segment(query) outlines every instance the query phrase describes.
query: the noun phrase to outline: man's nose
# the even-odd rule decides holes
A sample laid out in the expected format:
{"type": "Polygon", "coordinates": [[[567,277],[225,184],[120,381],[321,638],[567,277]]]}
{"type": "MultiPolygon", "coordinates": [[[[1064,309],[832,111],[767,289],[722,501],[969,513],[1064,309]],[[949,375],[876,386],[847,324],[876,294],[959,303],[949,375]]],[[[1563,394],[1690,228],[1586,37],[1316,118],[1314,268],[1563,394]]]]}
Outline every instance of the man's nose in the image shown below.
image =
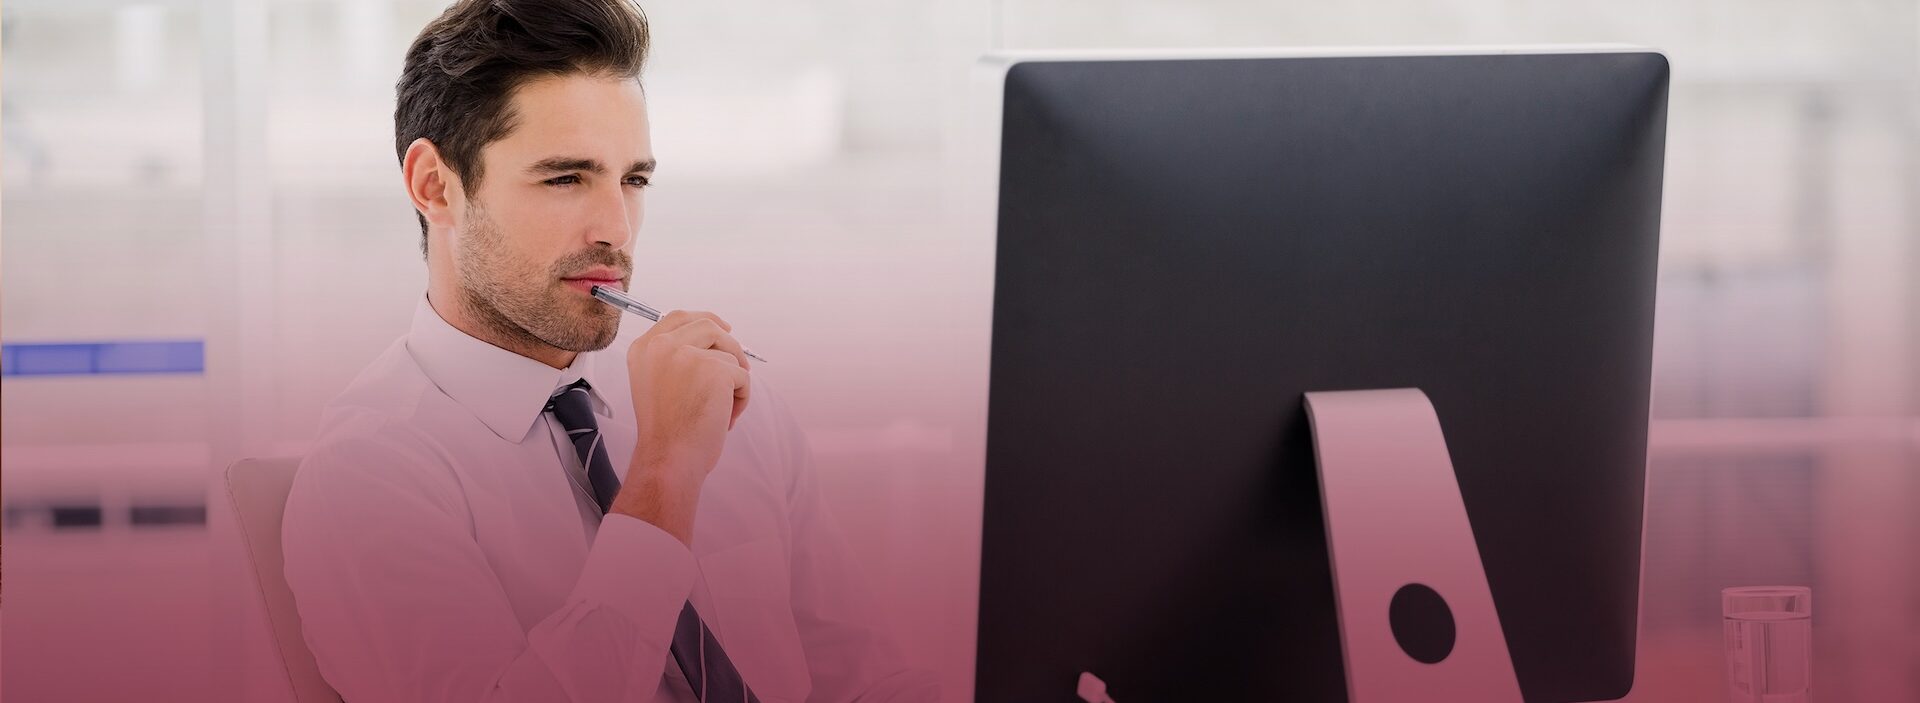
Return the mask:
{"type": "Polygon", "coordinates": [[[589,236],[591,243],[606,245],[616,249],[624,248],[633,236],[638,224],[638,209],[640,205],[637,198],[629,198],[625,186],[617,182],[610,188],[599,189],[590,203],[589,236]]]}

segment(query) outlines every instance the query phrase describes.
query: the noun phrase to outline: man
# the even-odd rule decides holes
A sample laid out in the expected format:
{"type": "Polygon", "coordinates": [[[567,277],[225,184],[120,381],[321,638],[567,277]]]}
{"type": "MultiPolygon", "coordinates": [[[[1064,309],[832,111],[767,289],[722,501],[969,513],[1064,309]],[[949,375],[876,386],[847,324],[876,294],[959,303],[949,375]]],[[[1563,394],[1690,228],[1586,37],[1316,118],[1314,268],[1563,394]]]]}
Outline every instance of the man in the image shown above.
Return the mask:
{"type": "Polygon", "coordinates": [[[348,701],[658,701],[930,700],[938,695],[924,674],[906,669],[897,650],[874,624],[870,591],[823,507],[798,427],[779,398],[751,381],[751,365],[724,320],[710,313],[674,311],[622,349],[610,350],[621,314],[588,294],[592,285],[626,286],[653,158],[640,73],[648,42],[644,16],[622,0],[461,0],[423,30],[408,52],[397,90],[396,141],[408,193],[419,216],[430,282],[409,330],[327,408],[318,442],[299,470],[284,520],[285,572],[321,673],[348,701]]]}

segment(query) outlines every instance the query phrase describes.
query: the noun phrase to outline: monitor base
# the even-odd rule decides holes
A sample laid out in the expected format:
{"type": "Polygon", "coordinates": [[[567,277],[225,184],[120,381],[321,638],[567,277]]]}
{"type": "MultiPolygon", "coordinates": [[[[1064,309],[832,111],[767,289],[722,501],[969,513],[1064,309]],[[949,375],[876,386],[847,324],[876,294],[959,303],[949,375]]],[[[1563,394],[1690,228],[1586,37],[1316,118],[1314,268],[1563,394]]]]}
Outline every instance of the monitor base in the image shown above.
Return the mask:
{"type": "Polygon", "coordinates": [[[1428,396],[1416,388],[1305,393],[1305,401],[1314,443],[1350,703],[1389,703],[1467,700],[1491,703],[1522,703],[1522,696],[1437,416],[1428,396]]]}

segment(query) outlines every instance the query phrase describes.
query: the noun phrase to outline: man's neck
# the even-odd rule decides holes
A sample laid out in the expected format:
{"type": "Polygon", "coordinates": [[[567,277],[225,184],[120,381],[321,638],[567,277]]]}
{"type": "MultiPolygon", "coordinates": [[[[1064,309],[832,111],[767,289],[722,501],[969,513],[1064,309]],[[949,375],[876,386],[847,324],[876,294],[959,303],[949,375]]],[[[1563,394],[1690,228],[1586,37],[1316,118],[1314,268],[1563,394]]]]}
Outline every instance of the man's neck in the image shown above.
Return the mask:
{"type": "Polygon", "coordinates": [[[488,324],[459,294],[452,292],[437,294],[430,286],[428,304],[445,322],[469,336],[497,347],[540,362],[556,369],[564,369],[571,365],[579,353],[553,347],[522,332],[516,334],[502,329],[505,324],[488,324]]]}

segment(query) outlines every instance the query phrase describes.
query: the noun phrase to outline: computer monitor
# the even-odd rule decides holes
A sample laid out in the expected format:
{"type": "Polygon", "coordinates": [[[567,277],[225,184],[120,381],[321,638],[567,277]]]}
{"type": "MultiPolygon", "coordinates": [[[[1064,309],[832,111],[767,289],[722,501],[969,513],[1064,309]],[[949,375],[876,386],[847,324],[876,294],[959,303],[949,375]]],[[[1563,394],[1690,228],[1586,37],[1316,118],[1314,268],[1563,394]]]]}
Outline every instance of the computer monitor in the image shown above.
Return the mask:
{"type": "Polygon", "coordinates": [[[1420,388],[1437,414],[1525,701],[1541,703],[1620,699],[1633,682],[1668,63],[1654,51],[1599,47],[1195,56],[996,57],[1000,119],[995,264],[976,692],[978,701],[1072,701],[1079,672],[1099,675],[1116,701],[1345,701],[1340,635],[1304,393],[1327,390],[1420,388]]]}

